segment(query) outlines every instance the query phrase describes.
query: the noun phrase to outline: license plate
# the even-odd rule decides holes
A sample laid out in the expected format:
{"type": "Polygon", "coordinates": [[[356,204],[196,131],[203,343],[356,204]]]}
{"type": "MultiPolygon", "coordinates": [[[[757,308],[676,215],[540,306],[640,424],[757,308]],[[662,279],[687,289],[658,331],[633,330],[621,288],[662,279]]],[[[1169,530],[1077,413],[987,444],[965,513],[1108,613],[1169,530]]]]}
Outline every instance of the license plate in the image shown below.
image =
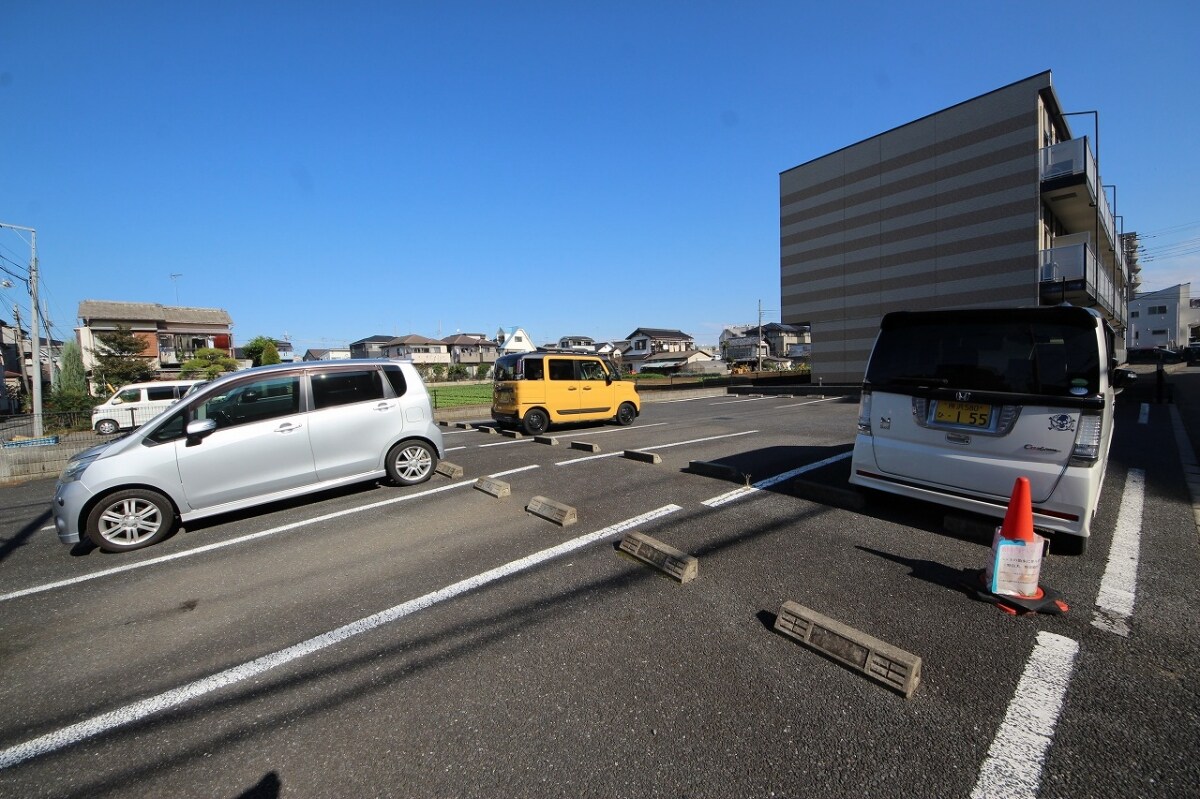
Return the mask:
{"type": "Polygon", "coordinates": [[[990,422],[992,406],[988,404],[974,403],[967,403],[952,401],[940,401],[936,403],[934,414],[934,421],[938,423],[961,425],[976,427],[988,427],[990,422]]]}

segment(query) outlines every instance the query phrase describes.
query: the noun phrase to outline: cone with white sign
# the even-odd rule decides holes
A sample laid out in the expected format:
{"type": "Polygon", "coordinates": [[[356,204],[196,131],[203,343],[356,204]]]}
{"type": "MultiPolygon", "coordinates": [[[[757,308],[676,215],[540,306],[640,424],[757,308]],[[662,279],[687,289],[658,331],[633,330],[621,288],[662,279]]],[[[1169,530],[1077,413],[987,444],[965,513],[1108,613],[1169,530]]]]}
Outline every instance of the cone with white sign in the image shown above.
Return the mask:
{"type": "Polygon", "coordinates": [[[1046,551],[1046,539],[1034,533],[1029,479],[1025,477],[1017,477],[1002,526],[997,527],[987,568],[980,576],[983,587],[978,592],[980,597],[992,602],[1002,610],[1013,614],[1032,613],[1044,613],[1056,615],[1067,612],[1068,607],[1058,592],[1039,584],[1041,567],[1046,551]]]}

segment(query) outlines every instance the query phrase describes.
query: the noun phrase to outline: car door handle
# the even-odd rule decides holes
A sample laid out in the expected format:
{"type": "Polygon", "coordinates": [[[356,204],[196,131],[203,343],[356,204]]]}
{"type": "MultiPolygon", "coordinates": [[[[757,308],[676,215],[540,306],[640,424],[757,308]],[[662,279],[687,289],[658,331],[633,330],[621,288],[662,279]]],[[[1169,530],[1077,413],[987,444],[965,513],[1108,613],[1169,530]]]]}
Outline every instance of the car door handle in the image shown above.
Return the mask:
{"type": "Polygon", "coordinates": [[[284,423],[276,428],[275,432],[284,434],[296,431],[304,425],[300,424],[284,423]]]}
{"type": "Polygon", "coordinates": [[[390,410],[395,406],[391,403],[385,402],[381,402],[375,406],[375,411],[385,411],[390,410]]]}

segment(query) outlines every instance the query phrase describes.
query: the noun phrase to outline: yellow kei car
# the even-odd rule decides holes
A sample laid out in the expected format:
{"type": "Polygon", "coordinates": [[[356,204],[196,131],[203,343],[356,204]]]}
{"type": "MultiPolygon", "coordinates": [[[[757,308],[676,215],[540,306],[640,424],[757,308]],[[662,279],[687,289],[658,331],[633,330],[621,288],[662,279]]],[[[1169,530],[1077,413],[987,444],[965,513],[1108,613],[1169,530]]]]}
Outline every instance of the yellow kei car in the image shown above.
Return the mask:
{"type": "Polygon", "coordinates": [[[503,426],[520,426],[527,434],[537,435],[545,432],[551,424],[574,422],[613,420],[622,425],[631,425],[640,413],[640,399],[632,381],[622,380],[619,370],[609,360],[598,355],[571,351],[538,350],[533,352],[501,356],[495,363],[492,418],[503,426]]]}

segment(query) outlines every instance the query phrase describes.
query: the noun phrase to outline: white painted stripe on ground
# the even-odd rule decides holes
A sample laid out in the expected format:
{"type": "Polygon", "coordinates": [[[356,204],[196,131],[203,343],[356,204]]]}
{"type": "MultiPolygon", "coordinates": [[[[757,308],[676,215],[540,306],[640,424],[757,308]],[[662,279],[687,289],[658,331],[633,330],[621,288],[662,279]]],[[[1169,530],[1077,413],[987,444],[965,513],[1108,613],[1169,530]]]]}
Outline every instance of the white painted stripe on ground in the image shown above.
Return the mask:
{"type": "Polygon", "coordinates": [[[0,770],[51,752],[176,707],[214,691],[246,680],[437,604],[618,534],[682,509],[676,505],[666,505],[655,510],[535,553],[330,631],[297,644],[180,687],[52,732],[0,752],[0,770]]]}
{"type": "Polygon", "coordinates": [[[1079,645],[1075,640],[1056,634],[1043,631],[1038,633],[1036,646],[1031,654],[1002,723],[994,738],[970,799],[1036,799],[1043,766],[1072,676],[1079,645]]]}
{"type": "MultiPolygon", "coordinates": [[[[708,437],[645,447],[640,447],[638,451],[650,451],[670,448],[692,444],[748,435],[759,432],[758,430],[750,430],[741,432],[708,437]]],[[[622,455],[624,451],[616,452],[581,457],[555,463],[560,466],[622,455]]]]}
{"type": "MultiPolygon", "coordinates": [[[[160,564],[166,562],[194,556],[284,532],[401,502],[408,501],[454,489],[473,485],[475,480],[468,480],[347,509],[326,514],[310,519],[283,525],[243,536],[202,546],[185,551],[115,567],[65,580],[40,585],[0,595],[0,602],[77,584],[124,572],[160,564]]],[[[539,467],[535,465],[488,476],[499,477],[515,472],[539,467]]]]}
{"type": "Polygon", "coordinates": [[[709,404],[715,406],[719,405],[734,404],[758,401],[766,399],[777,398],[772,396],[763,396],[761,397],[756,397],[744,399],[726,401],[711,403],[709,404]]]}
{"type": "Polygon", "coordinates": [[[460,446],[458,447],[448,447],[443,451],[448,452],[468,449],[466,446],[460,446]]]}
{"type": "Polygon", "coordinates": [[[832,401],[839,400],[843,397],[828,397],[824,398],[800,403],[779,406],[780,409],[798,407],[832,401]]]}
{"type": "Polygon", "coordinates": [[[520,439],[515,439],[486,444],[479,445],[479,448],[485,448],[532,442],[534,438],[524,438],[520,439]]]}
{"type": "Polygon", "coordinates": [[[1149,416],[1150,407],[1149,403],[1142,403],[1140,407],[1138,422],[1140,424],[1148,424],[1149,416]]]}
{"type": "Polygon", "coordinates": [[[850,457],[853,453],[849,451],[755,482],[748,486],[742,487],[703,501],[703,505],[713,508],[736,501],[804,473],[832,464],[850,457]]]}
{"type": "Polygon", "coordinates": [[[711,399],[715,396],[722,396],[719,394],[714,394],[702,396],[683,398],[668,400],[655,401],[655,404],[667,404],[687,402],[709,399],[711,399]]]}
{"type": "Polygon", "coordinates": [[[1134,609],[1145,486],[1145,471],[1131,468],[1128,473],[1106,567],[1096,601],[1097,608],[1092,623],[1096,627],[1126,638],[1130,632],[1129,622],[1134,609]]]}

